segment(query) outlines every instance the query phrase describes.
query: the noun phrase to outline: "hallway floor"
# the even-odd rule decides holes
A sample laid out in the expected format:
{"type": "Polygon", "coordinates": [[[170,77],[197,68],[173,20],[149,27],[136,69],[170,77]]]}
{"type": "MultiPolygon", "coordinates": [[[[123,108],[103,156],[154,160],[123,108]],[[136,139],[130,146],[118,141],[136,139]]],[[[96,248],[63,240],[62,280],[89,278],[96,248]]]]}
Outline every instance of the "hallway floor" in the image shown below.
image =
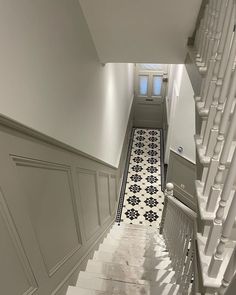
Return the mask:
{"type": "Polygon", "coordinates": [[[135,128],[133,131],[132,145],[130,153],[129,164],[126,182],[125,192],[123,196],[121,196],[123,205],[118,212],[119,219],[118,222],[122,222],[128,224],[134,224],[154,226],[158,228],[161,221],[161,217],[164,203],[164,195],[162,191],[162,177],[164,177],[162,153],[162,137],[161,130],[157,129],[147,129],[135,128]]]}

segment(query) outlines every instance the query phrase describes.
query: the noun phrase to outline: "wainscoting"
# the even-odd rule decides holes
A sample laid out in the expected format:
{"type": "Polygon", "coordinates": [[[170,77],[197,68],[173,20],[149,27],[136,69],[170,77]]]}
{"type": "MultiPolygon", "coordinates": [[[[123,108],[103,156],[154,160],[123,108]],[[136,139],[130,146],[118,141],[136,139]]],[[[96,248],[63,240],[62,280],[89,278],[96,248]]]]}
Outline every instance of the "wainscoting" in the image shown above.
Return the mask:
{"type": "Polygon", "coordinates": [[[195,198],[195,189],[194,182],[196,178],[195,165],[194,163],[190,161],[178,154],[174,150],[170,150],[169,164],[167,174],[167,182],[172,182],[174,185],[174,193],[175,197],[188,206],[192,209],[196,211],[197,205],[195,198]]]}
{"type": "Polygon", "coordinates": [[[0,232],[1,239],[0,248],[0,279],[1,293],[5,295],[29,295],[33,294],[42,295],[64,295],[68,285],[74,283],[78,272],[84,269],[87,261],[114,221],[116,212],[121,178],[133,121],[132,112],[130,117],[119,168],[112,167],[61,144],[56,141],[5,118],[1,118],[0,135],[0,232]]]}

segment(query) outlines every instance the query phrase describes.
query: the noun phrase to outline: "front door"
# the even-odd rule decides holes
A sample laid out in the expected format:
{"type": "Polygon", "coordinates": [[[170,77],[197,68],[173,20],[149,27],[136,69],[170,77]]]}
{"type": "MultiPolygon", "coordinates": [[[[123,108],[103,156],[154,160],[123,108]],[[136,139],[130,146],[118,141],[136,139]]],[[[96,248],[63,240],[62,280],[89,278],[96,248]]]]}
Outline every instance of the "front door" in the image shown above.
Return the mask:
{"type": "Polygon", "coordinates": [[[164,102],[166,92],[167,82],[166,84],[167,78],[168,66],[159,64],[136,64],[135,75],[135,104],[134,121],[134,125],[137,127],[163,128],[163,124],[164,102]]]}

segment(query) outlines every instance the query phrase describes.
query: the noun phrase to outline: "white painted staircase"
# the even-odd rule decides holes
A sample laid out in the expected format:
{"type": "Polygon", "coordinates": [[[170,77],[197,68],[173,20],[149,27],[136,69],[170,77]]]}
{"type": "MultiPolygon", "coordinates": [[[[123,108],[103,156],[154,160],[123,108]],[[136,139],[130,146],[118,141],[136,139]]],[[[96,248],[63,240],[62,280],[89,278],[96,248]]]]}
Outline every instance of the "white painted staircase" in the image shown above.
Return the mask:
{"type": "Polygon", "coordinates": [[[67,291],[67,295],[84,295],[107,294],[120,294],[125,295],[140,294],[144,295],[149,294],[181,294],[180,287],[176,282],[175,272],[173,269],[171,260],[163,237],[156,228],[148,227],[140,225],[114,224],[109,233],[99,248],[94,254],[93,259],[88,261],[86,271],[81,271],[75,287],[70,286],[67,291]]]}

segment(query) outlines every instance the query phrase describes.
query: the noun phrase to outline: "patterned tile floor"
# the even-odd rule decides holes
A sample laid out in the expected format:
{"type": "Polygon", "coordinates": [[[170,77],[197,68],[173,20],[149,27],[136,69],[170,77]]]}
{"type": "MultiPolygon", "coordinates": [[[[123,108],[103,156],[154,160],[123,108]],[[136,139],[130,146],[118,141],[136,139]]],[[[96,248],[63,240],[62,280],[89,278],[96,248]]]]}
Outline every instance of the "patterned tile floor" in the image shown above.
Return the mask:
{"type": "Polygon", "coordinates": [[[133,139],[129,165],[124,197],[124,198],[122,211],[120,219],[120,222],[131,224],[140,224],[154,226],[158,228],[160,223],[164,202],[164,195],[161,189],[161,163],[161,131],[157,129],[147,129],[135,128],[133,134],[133,139]]]}

